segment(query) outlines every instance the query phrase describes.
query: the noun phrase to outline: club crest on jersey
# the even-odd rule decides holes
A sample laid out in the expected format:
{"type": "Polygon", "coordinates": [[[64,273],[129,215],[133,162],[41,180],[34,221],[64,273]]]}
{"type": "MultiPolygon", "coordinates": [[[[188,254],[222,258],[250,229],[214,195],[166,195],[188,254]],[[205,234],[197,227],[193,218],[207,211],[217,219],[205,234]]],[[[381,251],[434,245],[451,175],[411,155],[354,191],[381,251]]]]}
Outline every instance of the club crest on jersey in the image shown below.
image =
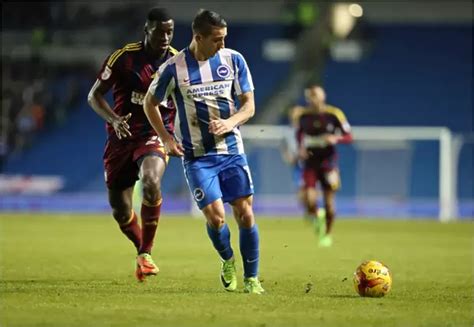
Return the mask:
{"type": "Polygon", "coordinates": [[[200,201],[204,199],[205,195],[204,191],[200,188],[195,188],[193,191],[193,195],[196,201],[200,201]]]}
{"type": "Polygon", "coordinates": [[[111,68],[109,66],[105,66],[105,68],[101,75],[102,80],[106,80],[109,79],[112,73],[111,68]]]}
{"type": "Polygon", "coordinates": [[[229,77],[231,73],[231,71],[230,67],[224,64],[222,64],[217,67],[217,71],[216,71],[218,76],[225,79],[229,77]]]}

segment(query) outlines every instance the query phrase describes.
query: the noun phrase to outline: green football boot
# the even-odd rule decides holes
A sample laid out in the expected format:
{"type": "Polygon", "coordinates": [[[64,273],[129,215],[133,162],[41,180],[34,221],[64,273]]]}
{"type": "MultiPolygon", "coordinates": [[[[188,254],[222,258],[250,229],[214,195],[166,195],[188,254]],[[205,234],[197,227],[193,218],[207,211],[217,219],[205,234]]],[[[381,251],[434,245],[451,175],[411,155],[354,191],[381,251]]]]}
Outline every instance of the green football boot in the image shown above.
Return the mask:
{"type": "Polygon", "coordinates": [[[222,284],[224,287],[226,291],[228,291],[232,292],[236,290],[237,286],[237,280],[235,262],[234,258],[232,258],[228,260],[223,260],[221,264],[221,272],[220,277],[222,284]]]}
{"type": "Polygon", "coordinates": [[[317,213],[317,216],[314,221],[314,228],[316,235],[319,239],[320,241],[326,234],[326,217],[325,210],[323,209],[319,209],[317,213]]]}
{"type": "Polygon", "coordinates": [[[251,277],[249,278],[244,278],[244,293],[257,294],[263,294],[265,291],[261,285],[261,284],[257,277],[251,277]]]}
{"type": "Polygon", "coordinates": [[[321,238],[319,240],[319,247],[331,247],[333,242],[331,235],[327,234],[328,235],[325,235],[321,238]]]}

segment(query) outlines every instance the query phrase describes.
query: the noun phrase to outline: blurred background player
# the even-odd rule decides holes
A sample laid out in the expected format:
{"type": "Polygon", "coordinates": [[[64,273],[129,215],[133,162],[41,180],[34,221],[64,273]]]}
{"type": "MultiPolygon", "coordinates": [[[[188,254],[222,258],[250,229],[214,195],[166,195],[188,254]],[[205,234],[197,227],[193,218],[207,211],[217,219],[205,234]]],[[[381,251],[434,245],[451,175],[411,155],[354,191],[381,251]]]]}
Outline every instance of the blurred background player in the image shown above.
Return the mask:
{"type": "Polygon", "coordinates": [[[237,281],[234,256],[230,241],[230,231],[225,221],[224,201],[230,203],[240,231],[240,248],[244,269],[244,293],[262,294],[264,291],[258,279],[259,247],[259,235],[252,207],[254,189],[246,156],[244,152],[242,138],[238,127],[254,116],[255,109],[252,78],[245,60],[241,54],[233,50],[224,48],[227,34],[227,23],[218,13],[201,9],[193,20],[193,37],[190,45],[161,67],[158,77],[153,82],[145,99],[145,111],[151,123],[158,132],[170,154],[184,156],[183,164],[188,185],[195,201],[206,217],[207,223],[207,232],[222,260],[221,271],[221,281],[226,291],[236,291],[237,281]],[[180,120],[180,129],[182,136],[182,145],[173,138],[164,127],[159,112],[155,110],[156,104],[165,99],[169,94],[173,95],[180,120]],[[239,99],[240,107],[236,109],[234,95],[239,99]]]}
{"type": "MultiPolygon", "coordinates": [[[[167,163],[167,157],[161,141],[147,120],[142,107],[144,96],[159,66],[178,51],[170,46],[174,30],[174,22],[165,9],[154,8],[149,11],[144,28],[144,41],[128,44],[107,57],[95,83],[89,92],[88,101],[96,113],[105,119],[108,136],[104,154],[105,179],[108,190],[108,197],[114,219],[118,222],[120,229],[133,243],[137,250],[136,269],[135,273],[138,280],[142,282],[147,275],[157,275],[159,270],[150,255],[159,219],[162,200],[160,183],[167,163]],[[143,197],[141,208],[141,228],[138,222],[137,216],[133,209],[132,201],[134,185],[139,178],[141,180],[143,197]],[[113,110],[105,99],[105,95],[113,87],[114,106],[113,110]]],[[[175,111],[171,103],[159,106],[165,121],[167,130],[172,134],[175,111]]]]}
{"type": "MultiPolygon", "coordinates": [[[[306,207],[303,197],[304,193],[304,186],[302,178],[303,164],[299,157],[299,150],[298,143],[295,137],[298,127],[298,119],[306,108],[302,106],[294,106],[289,111],[288,118],[291,129],[288,129],[283,138],[280,150],[283,160],[291,169],[291,176],[294,185],[298,191],[297,194],[298,202],[306,207]]],[[[308,218],[306,214],[304,218],[308,218]]]]}
{"type": "MultiPolygon", "coordinates": [[[[288,114],[288,118],[291,129],[284,135],[281,150],[282,157],[285,163],[289,165],[291,169],[291,174],[292,180],[297,190],[297,197],[298,201],[305,211],[304,216],[305,221],[312,224],[314,223],[313,216],[308,214],[306,210],[305,187],[303,177],[303,167],[304,163],[299,154],[299,147],[297,139],[295,137],[299,127],[299,119],[307,108],[308,107],[298,105],[291,108],[288,114]]],[[[317,208],[317,216],[324,220],[325,208],[317,208]]]]}
{"type": "Polygon", "coordinates": [[[351,128],[344,114],[340,109],[327,104],[325,91],[321,86],[313,85],[304,90],[307,103],[307,108],[296,109],[293,114],[297,125],[297,137],[299,152],[299,159],[303,161],[303,200],[305,204],[306,214],[314,219],[315,226],[319,237],[319,245],[324,246],[332,245],[331,231],[335,216],[335,193],[340,187],[340,177],[337,162],[337,154],[335,145],[339,143],[348,143],[352,142],[351,128]],[[317,200],[318,200],[316,185],[319,180],[324,198],[325,216],[318,216],[317,200]]]}

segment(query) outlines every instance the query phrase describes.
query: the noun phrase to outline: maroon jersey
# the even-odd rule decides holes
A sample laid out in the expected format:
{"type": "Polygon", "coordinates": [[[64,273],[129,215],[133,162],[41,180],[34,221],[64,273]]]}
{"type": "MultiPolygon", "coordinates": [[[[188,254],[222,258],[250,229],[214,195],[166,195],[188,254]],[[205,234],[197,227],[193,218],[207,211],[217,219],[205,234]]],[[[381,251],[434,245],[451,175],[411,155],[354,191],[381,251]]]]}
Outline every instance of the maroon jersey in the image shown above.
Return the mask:
{"type": "MultiPolygon", "coordinates": [[[[160,65],[178,52],[170,47],[163,59],[157,60],[146,53],[142,42],[138,42],[129,44],[111,54],[105,61],[99,74],[98,79],[107,84],[113,87],[113,91],[114,105],[113,110],[117,115],[122,116],[132,113],[132,115],[128,122],[132,136],[126,139],[131,141],[145,139],[158,135],[148,121],[143,108],[143,100],[148,89],[160,65]]],[[[172,100],[168,102],[160,104],[160,111],[166,128],[170,133],[174,133],[174,120],[176,113],[172,100]]],[[[106,127],[109,141],[114,141],[118,140],[111,124],[106,123],[106,127]]]]}
{"type": "Polygon", "coordinates": [[[343,112],[338,108],[327,105],[320,113],[309,110],[301,115],[299,121],[299,127],[297,133],[298,144],[307,148],[309,158],[306,161],[305,166],[321,166],[330,169],[335,167],[337,158],[336,153],[335,146],[327,143],[323,137],[328,134],[341,135],[344,137],[338,143],[347,143],[352,141],[351,128],[343,112]]]}

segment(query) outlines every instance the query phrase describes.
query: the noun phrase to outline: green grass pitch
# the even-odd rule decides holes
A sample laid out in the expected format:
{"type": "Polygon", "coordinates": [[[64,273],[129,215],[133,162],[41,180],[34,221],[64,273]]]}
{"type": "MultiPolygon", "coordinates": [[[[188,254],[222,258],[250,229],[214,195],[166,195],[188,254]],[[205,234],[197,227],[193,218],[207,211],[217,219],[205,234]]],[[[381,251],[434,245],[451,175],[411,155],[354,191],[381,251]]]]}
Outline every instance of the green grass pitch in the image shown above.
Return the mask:
{"type": "MultiPolygon", "coordinates": [[[[203,220],[181,217],[161,217],[153,255],[161,270],[159,275],[140,285],[134,278],[134,249],[120,232],[112,218],[106,215],[33,215],[1,214],[0,220],[0,326],[253,326],[257,327],[284,326],[473,326],[473,221],[444,224],[434,221],[340,219],[336,222],[333,248],[319,249],[312,229],[299,219],[259,219],[261,242],[261,257],[260,274],[267,293],[262,296],[243,294],[240,278],[238,293],[227,293],[221,287],[218,276],[219,260],[208,239],[203,220]],[[377,259],[387,264],[393,273],[393,289],[389,295],[382,299],[361,298],[354,292],[352,274],[359,263],[366,259],[377,259]]],[[[238,274],[242,274],[236,223],[231,220],[232,241],[238,262],[238,274]]]]}

